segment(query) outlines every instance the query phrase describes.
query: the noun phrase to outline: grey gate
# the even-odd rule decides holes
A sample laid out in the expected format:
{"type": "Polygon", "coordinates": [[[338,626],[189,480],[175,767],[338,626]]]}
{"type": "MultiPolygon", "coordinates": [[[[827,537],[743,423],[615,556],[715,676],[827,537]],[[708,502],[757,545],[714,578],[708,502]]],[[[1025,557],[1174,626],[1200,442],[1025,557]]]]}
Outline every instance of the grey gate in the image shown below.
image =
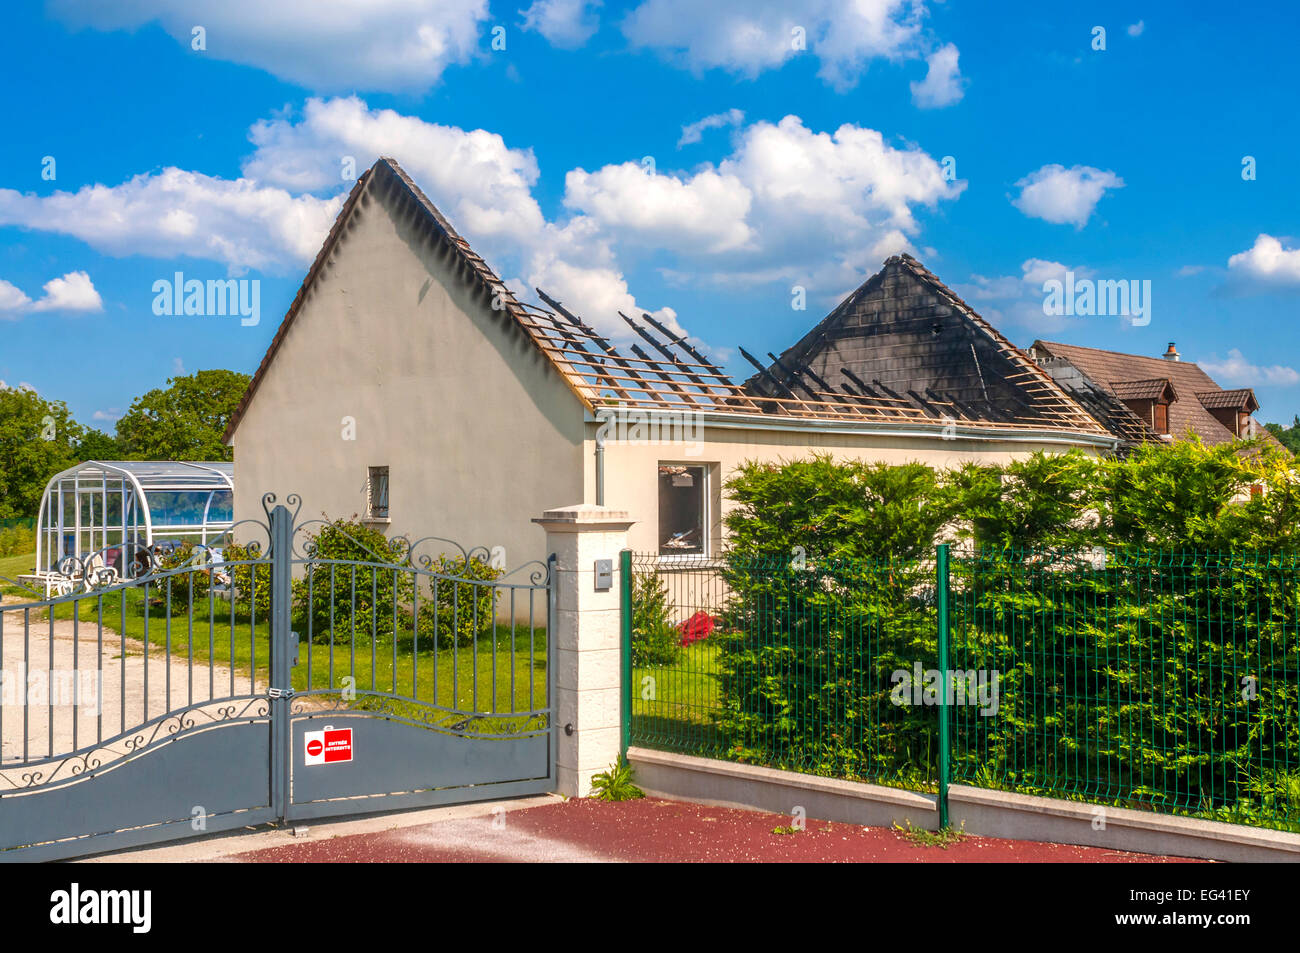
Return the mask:
{"type": "Polygon", "coordinates": [[[246,545],[196,546],[165,555],[121,544],[57,566],[56,594],[0,607],[0,861],[71,857],[269,822],[542,792],[554,789],[551,563],[533,563],[506,574],[487,549],[468,550],[432,536],[418,541],[358,539],[346,527],[319,521],[294,526],[301,501],[290,495],[291,511],[269,494],[262,499],[267,521],[242,521],[231,532],[246,545]]]}

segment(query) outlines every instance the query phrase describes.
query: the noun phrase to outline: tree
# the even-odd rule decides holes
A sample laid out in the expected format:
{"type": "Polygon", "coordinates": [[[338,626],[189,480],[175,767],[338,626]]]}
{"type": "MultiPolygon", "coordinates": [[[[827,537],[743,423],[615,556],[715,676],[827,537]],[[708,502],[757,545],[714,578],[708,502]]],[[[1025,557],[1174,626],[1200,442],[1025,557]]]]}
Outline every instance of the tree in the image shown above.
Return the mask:
{"type": "Polygon", "coordinates": [[[84,435],[75,447],[75,455],[78,462],[83,462],[89,460],[98,460],[103,461],[123,459],[126,455],[123,448],[117,439],[97,429],[87,429],[84,435]]]}
{"type": "Polygon", "coordinates": [[[0,519],[30,518],[37,515],[44,488],[51,475],[76,463],[74,449],[83,437],[84,429],[72,419],[65,402],[45,400],[32,389],[0,387],[0,519]]]}
{"type": "Polygon", "coordinates": [[[152,390],[136,399],[127,412],[117,423],[117,438],[128,458],[152,460],[231,460],[233,452],[222,443],[221,438],[235,408],[247,389],[250,379],[248,375],[226,370],[202,370],[190,375],[171,378],[166,388],[152,390]]]}
{"type": "Polygon", "coordinates": [[[1289,428],[1276,423],[1265,423],[1265,428],[1288,450],[1295,454],[1300,454],[1300,415],[1294,415],[1293,422],[1289,428]]]}

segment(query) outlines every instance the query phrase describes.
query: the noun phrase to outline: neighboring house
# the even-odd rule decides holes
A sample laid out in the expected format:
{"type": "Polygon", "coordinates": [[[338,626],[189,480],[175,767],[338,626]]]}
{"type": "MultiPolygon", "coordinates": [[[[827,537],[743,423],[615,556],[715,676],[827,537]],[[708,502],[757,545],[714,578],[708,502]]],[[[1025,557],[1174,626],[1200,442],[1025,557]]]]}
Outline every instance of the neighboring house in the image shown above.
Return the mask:
{"type": "Polygon", "coordinates": [[[1222,389],[1197,363],[1182,361],[1172,341],[1162,357],[1150,357],[1037,340],[1028,351],[1031,357],[1128,448],[1142,443],[1180,439],[1193,435],[1209,446],[1262,435],[1266,442],[1281,446],[1252,415],[1259,407],[1252,388],[1222,389]]]}
{"type": "Polygon", "coordinates": [[[548,310],[521,303],[392,159],[381,159],[357,181],[226,430],[235,460],[235,520],[260,517],[263,493],[302,495],[303,519],[357,515],[390,533],[454,538],[466,545],[504,546],[510,567],[543,556],[544,533],[530,521],[547,509],[582,501],[629,511],[632,548],[673,556],[717,553],[723,540],[724,482],[745,460],[778,461],[824,451],[838,458],[955,466],[967,461],[1003,462],[1040,449],[1111,451],[1118,442],[1039,367],[1016,350],[912,258],[896,257],[787,353],[790,361],[746,384],[735,383],[694,347],[645,315],[623,318],[633,344],[621,349],[544,292],[548,310]]]}

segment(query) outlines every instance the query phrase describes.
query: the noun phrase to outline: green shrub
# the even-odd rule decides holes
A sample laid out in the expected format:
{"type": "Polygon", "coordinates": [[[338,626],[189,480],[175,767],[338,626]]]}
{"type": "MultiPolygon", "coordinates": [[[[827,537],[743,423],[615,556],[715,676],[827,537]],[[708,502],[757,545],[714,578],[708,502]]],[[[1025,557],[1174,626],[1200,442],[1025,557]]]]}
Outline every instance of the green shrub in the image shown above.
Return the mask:
{"type": "Polygon", "coordinates": [[[442,579],[420,575],[421,593],[419,612],[420,645],[431,646],[434,639],[440,648],[469,645],[494,629],[498,588],[490,583],[501,576],[501,570],[480,559],[441,555],[428,569],[442,579]]]}
{"type": "Polygon", "coordinates": [[[165,576],[151,587],[151,593],[160,606],[170,605],[172,614],[187,613],[192,605],[204,606],[209,600],[209,594],[212,588],[212,572],[208,551],[202,547],[196,548],[193,542],[186,541],[159,560],[155,571],[165,576]],[[169,574],[184,567],[188,570],[169,574]]]}
{"type": "Polygon", "coordinates": [[[631,656],[633,666],[654,666],[671,664],[677,659],[680,649],[680,635],[671,620],[672,611],[666,586],[656,573],[635,575],[633,579],[631,656]]]}
{"type": "Polygon", "coordinates": [[[220,547],[227,563],[240,560],[254,561],[245,565],[226,566],[234,591],[232,602],[234,615],[245,618],[252,618],[263,623],[269,622],[271,609],[272,573],[270,562],[257,562],[266,558],[262,550],[254,546],[228,543],[220,547]]]}
{"type": "Polygon", "coordinates": [[[36,548],[35,541],[35,529],[25,526],[10,526],[8,527],[0,527],[0,557],[16,556],[34,552],[36,548]]]}
{"type": "Polygon", "coordinates": [[[305,543],[311,556],[303,577],[293,583],[295,616],[309,625],[313,641],[320,643],[346,643],[371,639],[390,640],[409,625],[414,599],[414,573],[407,555],[399,553],[382,533],[355,520],[336,519],[323,527],[305,543]]]}
{"type": "Polygon", "coordinates": [[[1300,605],[1300,477],[1294,460],[1259,448],[1208,447],[1191,441],[1137,449],[1121,460],[1037,454],[1004,466],[970,465],[949,475],[815,459],[780,466],[746,465],[727,484],[738,505],[728,517],[735,545],[723,571],[730,595],[719,644],[720,730],[733,758],[837,776],[889,780],[936,777],[937,706],[891,703],[892,673],[938,667],[932,548],[941,535],[971,537],[983,550],[977,559],[954,552],[951,581],[953,668],[1000,672],[998,716],[962,712],[954,721],[954,776],[984,784],[1163,808],[1300,821],[1300,730],[1296,659],[1300,605]]]}

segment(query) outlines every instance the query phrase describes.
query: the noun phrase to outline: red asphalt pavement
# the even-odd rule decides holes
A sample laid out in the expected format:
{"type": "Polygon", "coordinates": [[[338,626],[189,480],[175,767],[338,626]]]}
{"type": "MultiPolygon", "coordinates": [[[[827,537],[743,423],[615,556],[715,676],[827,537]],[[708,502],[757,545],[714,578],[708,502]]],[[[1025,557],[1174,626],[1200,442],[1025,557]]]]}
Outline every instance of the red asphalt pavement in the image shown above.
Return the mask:
{"type": "Polygon", "coordinates": [[[773,828],[792,825],[788,816],[654,799],[621,802],[573,800],[481,817],[446,821],[378,833],[355,834],[238,854],[226,859],[238,862],[303,863],[374,862],[847,862],[1165,863],[1187,860],[1094,848],[969,836],[945,848],[918,846],[898,831],[808,819],[805,830],[792,834],[773,834],[773,828]]]}

